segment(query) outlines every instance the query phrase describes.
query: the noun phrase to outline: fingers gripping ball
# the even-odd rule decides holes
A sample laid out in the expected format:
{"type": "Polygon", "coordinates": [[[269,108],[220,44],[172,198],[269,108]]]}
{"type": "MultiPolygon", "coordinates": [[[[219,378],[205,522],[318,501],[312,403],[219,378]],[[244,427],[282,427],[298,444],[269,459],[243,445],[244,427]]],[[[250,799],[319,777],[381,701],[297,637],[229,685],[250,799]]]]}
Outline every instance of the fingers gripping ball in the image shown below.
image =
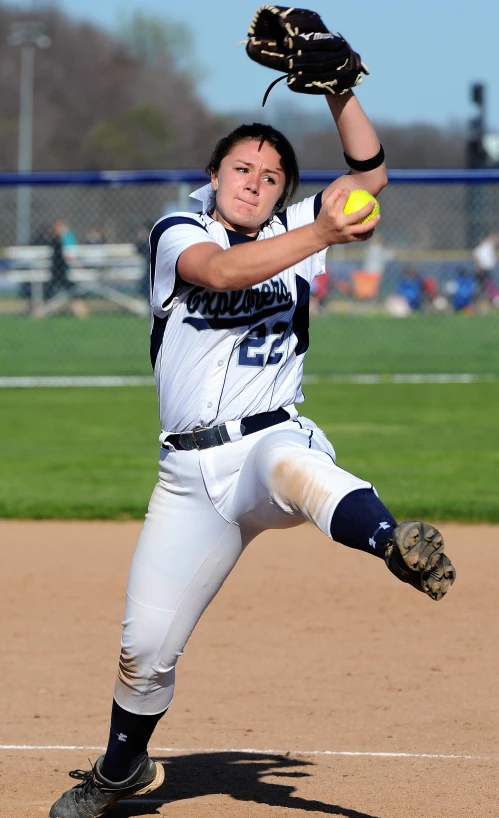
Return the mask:
{"type": "Polygon", "coordinates": [[[367,191],[363,190],[352,190],[344,207],[344,213],[349,214],[354,213],[360,210],[373,201],[374,205],[373,210],[365,218],[360,219],[358,223],[364,223],[370,221],[376,216],[380,214],[380,207],[376,198],[367,191]]]}

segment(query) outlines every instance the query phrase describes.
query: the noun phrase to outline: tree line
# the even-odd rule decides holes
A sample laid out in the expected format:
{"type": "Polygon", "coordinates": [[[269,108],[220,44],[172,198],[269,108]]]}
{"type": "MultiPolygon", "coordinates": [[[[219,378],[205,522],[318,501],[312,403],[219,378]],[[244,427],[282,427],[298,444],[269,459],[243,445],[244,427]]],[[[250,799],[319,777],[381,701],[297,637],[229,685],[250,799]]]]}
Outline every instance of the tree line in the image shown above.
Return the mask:
{"type": "MultiPolygon", "coordinates": [[[[123,22],[115,35],[88,23],[78,22],[53,8],[35,13],[52,42],[50,48],[36,51],[33,168],[39,170],[190,168],[204,167],[213,143],[242,121],[252,121],[262,115],[243,112],[233,116],[220,116],[208,108],[197,91],[194,74],[184,57],[193,50],[188,28],[178,23],[167,23],[150,18],[139,12],[123,22]]],[[[425,124],[405,126],[376,123],[391,167],[464,167],[466,134],[458,128],[444,129],[425,124]]],[[[2,101],[0,113],[0,170],[13,172],[17,167],[20,64],[20,48],[7,45],[11,24],[34,18],[32,13],[18,12],[12,7],[0,3],[0,94],[2,101]]],[[[272,124],[282,129],[296,147],[301,166],[305,168],[342,168],[344,163],[341,145],[330,124],[321,119],[312,120],[304,128],[303,117],[286,115],[274,117],[272,124]]]]}

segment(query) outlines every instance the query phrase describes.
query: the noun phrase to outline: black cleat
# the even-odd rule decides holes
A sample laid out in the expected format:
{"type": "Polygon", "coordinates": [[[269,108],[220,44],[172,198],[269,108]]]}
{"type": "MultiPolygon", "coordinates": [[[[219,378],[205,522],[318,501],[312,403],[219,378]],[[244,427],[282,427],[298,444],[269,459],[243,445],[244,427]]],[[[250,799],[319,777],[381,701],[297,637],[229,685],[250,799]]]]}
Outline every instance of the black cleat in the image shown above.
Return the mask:
{"type": "Polygon", "coordinates": [[[120,800],[138,795],[144,795],[160,787],[164,780],[164,769],[162,765],[146,757],[136,770],[126,780],[119,782],[112,782],[104,778],[100,772],[104,756],[101,756],[96,762],[92,770],[86,772],[78,770],[73,771],[69,774],[74,778],[81,778],[82,782],[64,793],[53,805],[49,814],[50,818],[100,818],[115,804],[120,800]]]}
{"type": "Polygon", "coordinates": [[[385,562],[390,571],[402,581],[408,583],[438,602],[450,588],[456,578],[456,571],[449,559],[443,552],[444,546],[443,537],[433,525],[418,521],[406,521],[396,527],[385,551],[385,562]]]}

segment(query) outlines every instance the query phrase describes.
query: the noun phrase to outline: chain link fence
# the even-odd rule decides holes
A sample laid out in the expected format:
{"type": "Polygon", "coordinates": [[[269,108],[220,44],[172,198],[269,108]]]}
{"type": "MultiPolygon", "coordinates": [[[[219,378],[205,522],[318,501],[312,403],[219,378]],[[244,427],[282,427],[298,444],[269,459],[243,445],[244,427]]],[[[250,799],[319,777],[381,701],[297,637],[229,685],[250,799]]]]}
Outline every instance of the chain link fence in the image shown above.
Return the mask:
{"type": "MultiPolygon", "coordinates": [[[[148,357],[149,322],[147,236],[154,221],[175,210],[196,210],[196,204],[188,194],[207,180],[201,171],[183,172],[139,172],[0,175],[0,378],[96,376],[137,377],[151,375],[148,357]],[[71,257],[71,266],[59,281],[54,281],[55,234],[71,257]]],[[[382,219],[373,239],[367,243],[332,247],[328,253],[328,272],[314,287],[312,298],[312,348],[307,358],[308,372],[329,375],[341,374],[454,373],[499,377],[499,270],[480,277],[474,267],[472,251],[488,234],[499,233],[499,171],[391,171],[389,185],[380,196],[382,219]]],[[[303,172],[298,199],[309,196],[326,186],[339,173],[303,172]]]]}

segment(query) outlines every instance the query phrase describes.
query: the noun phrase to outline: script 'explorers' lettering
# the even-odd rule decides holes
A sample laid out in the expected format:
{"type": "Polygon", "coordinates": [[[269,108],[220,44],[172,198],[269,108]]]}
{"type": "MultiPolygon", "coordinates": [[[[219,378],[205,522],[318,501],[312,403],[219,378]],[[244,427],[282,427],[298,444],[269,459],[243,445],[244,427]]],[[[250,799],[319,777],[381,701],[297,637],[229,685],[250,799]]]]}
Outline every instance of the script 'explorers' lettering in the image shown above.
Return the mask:
{"type": "Polygon", "coordinates": [[[201,287],[195,287],[189,295],[186,306],[190,314],[197,312],[203,315],[216,318],[225,315],[235,317],[239,315],[250,315],[272,305],[278,305],[289,309],[293,303],[293,298],[283,280],[273,279],[263,283],[260,288],[252,288],[239,291],[233,291],[215,292],[206,290],[201,287]]]}

